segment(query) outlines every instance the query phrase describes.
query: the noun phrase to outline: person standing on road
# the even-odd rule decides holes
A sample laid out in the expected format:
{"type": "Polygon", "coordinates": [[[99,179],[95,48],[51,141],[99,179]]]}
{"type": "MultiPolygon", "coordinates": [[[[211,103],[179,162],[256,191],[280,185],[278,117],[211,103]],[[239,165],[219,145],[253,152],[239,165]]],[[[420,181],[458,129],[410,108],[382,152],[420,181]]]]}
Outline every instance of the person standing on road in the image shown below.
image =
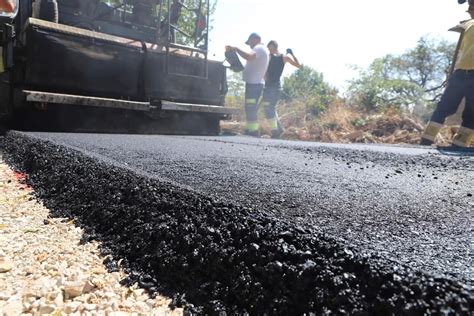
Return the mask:
{"type": "Polygon", "coordinates": [[[469,7],[467,12],[471,15],[471,19],[461,23],[460,27],[461,35],[458,58],[455,62],[454,71],[448,81],[448,84],[422,136],[420,143],[422,145],[432,145],[436,137],[443,125],[446,118],[456,112],[459,105],[464,98],[465,100],[465,108],[462,115],[462,124],[452,141],[453,146],[460,147],[469,147],[474,138],[474,0],[469,0],[469,7]]]}
{"type": "Polygon", "coordinates": [[[287,54],[285,55],[281,54],[278,49],[278,43],[273,40],[268,43],[267,47],[270,53],[270,60],[265,79],[265,85],[263,95],[262,105],[264,106],[265,114],[268,123],[271,130],[271,138],[279,138],[282,132],[282,130],[276,111],[276,106],[280,98],[281,78],[286,62],[299,69],[301,66],[298,60],[294,55],[291,49],[287,49],[287,54]]]}
{"type": "Polygon", "coordinates": [[[249,45],[252,50],[250,53],[233,46],[226,46],[226,52],[234,51],[247,61],[243,73],[243,79],[246,83],[245,90],[245,100],[246,126],[245,133],[248,135],[259,137],[258,111],[259,101],[261,97],[265,83],[264,78],[269,62],[269,54],[266,48],[261,42],[261,37],[256,33],[251,33],[245,45],[249,45]]]}

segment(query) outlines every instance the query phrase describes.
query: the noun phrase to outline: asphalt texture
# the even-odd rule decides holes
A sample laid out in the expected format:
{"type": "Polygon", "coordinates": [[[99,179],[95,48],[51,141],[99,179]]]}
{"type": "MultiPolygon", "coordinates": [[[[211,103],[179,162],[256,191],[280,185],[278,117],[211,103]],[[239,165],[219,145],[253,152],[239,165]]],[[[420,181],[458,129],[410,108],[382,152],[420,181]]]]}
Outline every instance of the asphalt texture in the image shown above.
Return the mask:
{"type": "Polygon", "coordinates": [[[470,152],[439,151],[415,148],[357,145],[350,146],[264,140],[241,137],[197,137],[79,134],[9,133],[5,140],[5,150],[11,163],[30,175],[29,180],[40,196],[58,214],[77,218],[89,231],[85,239],[94,238],[103,241],[104,249],[116,259],[125,257],[130,274],[127,283],[138,281],[152,292],[159,289],[183,294],[175,302],[187,300],[189,309],[212,314],[217,311],[286,314],[303,313],[381,315],[468,314],[472,309],[472,230],[470,219],[474,205],[474,158],[470,152]]]}

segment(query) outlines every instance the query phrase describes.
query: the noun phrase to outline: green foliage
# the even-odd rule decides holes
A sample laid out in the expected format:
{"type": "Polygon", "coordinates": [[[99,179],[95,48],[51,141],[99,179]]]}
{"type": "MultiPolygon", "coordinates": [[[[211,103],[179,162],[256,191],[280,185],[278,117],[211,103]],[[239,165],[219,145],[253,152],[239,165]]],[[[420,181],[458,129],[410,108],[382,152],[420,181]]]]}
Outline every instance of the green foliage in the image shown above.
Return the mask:
{"type": "Polygon", "coordinates": [[[245,118],[244,114],[245,84],[242,79],[242,74],[229,71],[227,75],[228,90],[225,101],[226,107],[232,108],[236,108],[241,110],[241,115],[234,115],[233,118],[239,121],[243,121],[245,118]]]}
{"type": "MultiPolygon", "coordinates": [[[[206,30],[204,29],[200,31],[196,24],[197,22],[198,14],[200,14],[201,19],[205,18],[207,14],[207,0],[181,0],[185,7],[192,9],[192,11],[183,8],[178,22],[178,28],[187,35],[180,32],[176,33],[177,42],[186,45],[193,44],[195,36],[197,35],[198,41],[200,37],[201,39],[200,43],[196,43],[197,46],[202,46],[205,38],[201,36],[201,33],[205,34],[206,30]],[[200,8],[200,11],[196,10],[200,8]],[[198,32],[197,34],[194,32],[198,32]],[[190,37],[186,36],[189,35],[190,37]]],[[[210,2],[210,18],[215,12],[217,4],[217,0],[215,0],[210,2]]]]}
{"type": "Polygon", "coordinates": [[[355,127],[362,127],[367,125],[368,124],[367,120],[360,117],[356,118],[351,121],[351,124],[355,127]]]}
{"type": "MultiPolygon", "coordinates": [[[[204,48],[206,29],[200,29],[197,27],[198,21],[198,15],[205,20],[207,13],[207,0],[179,0],[184,5],[181,10],[177,25],[179,31],[176,32],[176,42],[185,45],[195,45],[204,48]]],[[[175,2],[172,0],[162,0],[162,21],[166,20],[167,16],[167,9],[168,1],[170,1],[170,6],[175,2]]],[[[211,0],[209,9],[210,13],[210,20],[215,12],[217,4],[217,0],[211,0]]],[[[122,0],[100,0],[114,6],[124,2],[123,0],[122,0]]],[[[154,4],[153,12],[155,16],[159,16],[159,6],[154,4]]],[[[212,27],[210,24],[209,28],[211,31],[212,27]]],[[[128,3],[132,3],[134,1],[128,1],[128,3]]],[[[156,2],[150,1],[151,3],[156,2]]]]}
{"type": "Polygon", "coordinates": [[[388,107],[399,107],[407,106],[423,98],[424,91],[419,85],[413,82],[392,77],[387,72],[387,58],[381,58],[374,61],[367,70],[360,70],[359,77],[351,82],[349,89],[352,101],[361,107],[370,111],[377,110],[382,110],[388,107]]]}
{"type": "Polygon", "coordinates": [[[243,99],[245,92],[245,84],[243,80],[242,79],[242,75],[243,74],[230,71],[227,73],[228,91],[227,95],[238,97],[242,97],[243,99]]]}
{"type": "Polygon", "coordinates": [[[287,101],[298,100],[303,101],[306,105],[307,111],[312,114],[316,115],[327,107],[337,95],[337,91],[324,81],[323,74],[307,66],[303,66],[290,76],[284,79],[283,92],[284,97],[287,101]]]}
{"type": "Polygon", "coordinates": [[[244,100],[244,96],[239,96],[228,94],[227,93],[225,100],[225,106],[229,108],[233,108],[238,109],[240,110],[239,114],[234,114],[232,117],[234,120],[243,122],[245,119],[244,100]]]}
{"type": "Polygon", "coordinates": [[[375,60],[367,69],[359,71],[359,77],[351,81],[348,91],[351,101],[367,110],[382,110],[388,107],[403,108],[414,108],[418,107],[425,108],[429,107],[440,98],[450,66],[452,56],[455,48],[454,44],[422,37],[418,42],[416,47],[398,56],[390,55],[375,60]]]}

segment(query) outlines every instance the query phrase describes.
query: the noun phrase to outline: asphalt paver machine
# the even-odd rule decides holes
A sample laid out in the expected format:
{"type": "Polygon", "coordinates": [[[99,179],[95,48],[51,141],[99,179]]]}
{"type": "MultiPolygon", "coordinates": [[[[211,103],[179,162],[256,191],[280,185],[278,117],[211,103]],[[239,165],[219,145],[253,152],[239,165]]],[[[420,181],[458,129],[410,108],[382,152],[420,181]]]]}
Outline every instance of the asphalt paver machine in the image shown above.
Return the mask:
{"type": "Polygon", "coordinates": [[[220,62],[208,58],[210,0],[121,0],[115,1],[79,0],[0,0],[0,23],[2,56],[0,68],[0,120],[10,128],[33,130],[53,130],[115,132],[140,132],[184,134],[217,134],[219,130],[219,121],[232,115],[235,110],[223,107],[227,90],[226,67],[220,62]]]}

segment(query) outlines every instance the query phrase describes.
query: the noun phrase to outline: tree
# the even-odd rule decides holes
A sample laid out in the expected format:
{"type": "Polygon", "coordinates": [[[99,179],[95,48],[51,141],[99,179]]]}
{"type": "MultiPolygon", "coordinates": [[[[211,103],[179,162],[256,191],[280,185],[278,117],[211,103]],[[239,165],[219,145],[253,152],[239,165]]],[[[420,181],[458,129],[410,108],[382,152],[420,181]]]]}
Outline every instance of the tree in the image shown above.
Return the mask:
{"type": "Polygon", "coordinates": [[[236,97],[242,97],[243,99],[245,92],[245,84],[243,80],[242,79],[242,74],[231,71],[227,73],[228,91],[227,95],[230,95],[236,97]]]}
{"type": "MultiPolygon", "coordinates": [[[[163,0],[159,1],[155,0],[142,0],[140,1],[135,1],[136,5],[144,6],[147,8],[146,12],[151,13],[154,17],[159,16],[160,6],[156,4],[162,3],[161,7],[162,21],[167,20],[168,14],[168,1],[171,8],[176,7],[177,21],[171,21],[180,30],[176,32],[176,42],[186,45],[195,45],[204,48],[207,24],[206,18],[207,12],[207,0],[163,0]]],[[[217,0],[210,0],[209,15],[211,18],[216,9],[217,4],[217,0]]],[[[109,4],[115,6],[122,4],[125,0],[101,0],[101,1],[109,4]]],[[[128,5],[134,4],[134,1],[127,1],[128,5]]],[[[210,25],[208,29],[213,29],[210,25]]]]}
{"type": "Polygon", "coordinates": [[[368,110],[379,110],[390,106],[400,108],[412,108],[416,106],[427,107],[438,101],[442,93],[449,70],[452,56],[456,45],[445,41],[439,41],[425,37],[421,37],[415,48],[411,49],[400,55],[389,55],[376,59],[366,70],[359,70],[359,77],[351,81],[348,91],[353,102],[368,110]]]}
{"type": "MultiPolygon", "coordinates": [[[[207,23],[206,19],[207,11],[207,0],[180,0],[186,7],[193,10],[188,10],[182,9],[178,22],[178,28],[191,37],[189,37],[177,31],[177,41],[187,45],[194,43],[198,46],[204,48],[203,45],[206,34],[207,23]]],[[[217,0],[210,1],[209,12],[210,20],[216,9],[217,4],[217,0]]],[[[210,31],[212,28],[210,25],[209,27],[210,31]]]]}
{"type": "Polygon", "coordinates": [[[351,102],[369,111],[382,110],[388,107],[393,107],[400,108],[412,104],[418,100],[423,99],[424,90],[417,84],[409,81],[391,77],[387,68],[389,65],[387,57],[374,60],[367,70],[360,70],[359,77],[351,82],[348,90],[351,102]]]}
{"type": "Polygon", "coordinates": [[[324,81],[323,74],[307,66],[304,65],[290,76],[284,79],[283,90],[283,96],[287,101],[294,100],[303,101],[306,105],[307,110],[316,116],[321,111],[325,109],[337,95],[337,91],[324,81]]]}

